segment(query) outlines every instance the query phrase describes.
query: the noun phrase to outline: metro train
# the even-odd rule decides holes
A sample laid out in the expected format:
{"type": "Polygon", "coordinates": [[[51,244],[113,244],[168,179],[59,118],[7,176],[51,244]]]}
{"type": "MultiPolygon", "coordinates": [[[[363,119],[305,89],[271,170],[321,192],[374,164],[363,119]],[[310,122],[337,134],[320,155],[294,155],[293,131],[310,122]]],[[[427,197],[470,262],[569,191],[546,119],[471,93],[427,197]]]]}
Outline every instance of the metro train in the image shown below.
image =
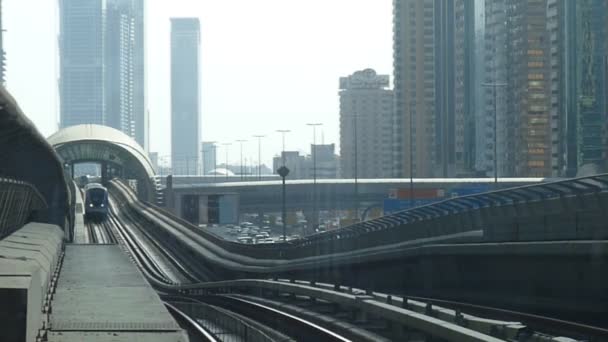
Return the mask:
{"type": "Polygon", "coordinates": [[[108,194],[107,189],[98,183],[89,183],[84,187],[85,193],[85,218],[92,220],[105,220],[108,214],[108,194]]]}

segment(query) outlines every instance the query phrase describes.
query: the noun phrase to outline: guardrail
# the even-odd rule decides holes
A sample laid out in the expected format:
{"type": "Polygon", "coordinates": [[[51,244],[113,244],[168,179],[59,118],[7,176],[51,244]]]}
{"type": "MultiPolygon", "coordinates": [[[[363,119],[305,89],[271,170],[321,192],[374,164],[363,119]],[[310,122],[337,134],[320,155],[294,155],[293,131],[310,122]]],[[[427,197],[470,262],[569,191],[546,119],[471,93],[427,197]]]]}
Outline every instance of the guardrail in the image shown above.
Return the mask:
{"type": "Polygon", "coordinates": [[[13,179],[0,177],[0,239],[4,238],[23,226],[31,217],[35,211],[45,209],[48,207],[46,202],[38,190],[29,183],[13,179]]]}
{"type": "Polygon", "coordinates": [[[199,318],[198,323],[220,340],[228,342],[236,341],[268,342],[273,340],[273,339],[238,317],[226,310],[210,305],[198,302],[191,302],[184,301],[180,302],[172,302],[173,305],[191,317],[199,318]]]}
{"type": "Polygon", "coordinates": [[[603,341],[608,335],[608,329],[536,315],[471,304],[426,298],[393,295],[335,284],[321,283],[288,279],[239,279],[233,280],[181,286],[179,291],[182,295],[193,296],[203,296],[211,294],[251,293],[256,297],[279,297],[284,294],[301,296],[336,304],[352,311],[354,317],[365,317],[369,315],[383,319],[394,324],[401,325],[421,331],[431,336],[452,341],[499,340],[517,340],[524,336],[532,340],[571,341],[576,341],[564,335],[590,341],[603,341]]]}
{"type": "Polygon", "coordinates": [[[376,219],[355,224],[345,228],[316,234],[303,239],[294,241],[290,245],[292,249],[317,245],[315,253],[322,253],[348,250],[408,239],[421,238],[483,229],[485,241],[497,242],[504,241],[565,240],[601,239],[608,238],[608,227],[606,223],[608,204],[608,173],[598,175],[518,187],[453,198],[403,211],[376,219]],[[335,244],[345,245],[344,240],[351,240],[347,247],[341,248],[335,244]]]}

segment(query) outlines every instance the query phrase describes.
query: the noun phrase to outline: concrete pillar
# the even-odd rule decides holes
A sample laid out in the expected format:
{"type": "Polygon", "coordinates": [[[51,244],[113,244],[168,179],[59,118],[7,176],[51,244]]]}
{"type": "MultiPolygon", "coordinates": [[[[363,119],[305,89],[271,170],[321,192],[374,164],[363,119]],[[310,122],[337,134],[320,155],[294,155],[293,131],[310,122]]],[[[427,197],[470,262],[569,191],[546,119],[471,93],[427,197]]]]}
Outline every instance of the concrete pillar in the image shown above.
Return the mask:
{"type": "Polygon", "coordinates": [[[176,207],[175,194],[173,190],[173,184],[172,175],[168,175],[166,178],[166,186],[164,191],[165,203],[166,208],[174,214],[178,215],[178,211],[176,211],[176,207]]]}
{"type": "Polygon", "coordinates": [[[103,162],[101,164],[101,183],[103,184],[107,184],[108,180],[108,167],[107,163],[103,162]]]}

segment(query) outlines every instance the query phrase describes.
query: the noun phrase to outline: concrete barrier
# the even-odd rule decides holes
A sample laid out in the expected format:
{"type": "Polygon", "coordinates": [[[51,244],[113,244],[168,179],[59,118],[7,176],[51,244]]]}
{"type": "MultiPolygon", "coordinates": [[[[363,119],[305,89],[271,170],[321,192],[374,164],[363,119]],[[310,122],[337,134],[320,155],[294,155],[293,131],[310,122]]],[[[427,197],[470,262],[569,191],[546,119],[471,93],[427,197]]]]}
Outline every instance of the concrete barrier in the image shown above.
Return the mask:
{"type": "Polygon", "coordinates": [[[43,311],[50,288],[52,277],[59,262],[63,244],[63,231],[58,226],[40,223],[30,223],[0,241],[0,301],[3,305],[0,315],[0,340],[35,341],[37,336],[45,321],[43,311]]]}

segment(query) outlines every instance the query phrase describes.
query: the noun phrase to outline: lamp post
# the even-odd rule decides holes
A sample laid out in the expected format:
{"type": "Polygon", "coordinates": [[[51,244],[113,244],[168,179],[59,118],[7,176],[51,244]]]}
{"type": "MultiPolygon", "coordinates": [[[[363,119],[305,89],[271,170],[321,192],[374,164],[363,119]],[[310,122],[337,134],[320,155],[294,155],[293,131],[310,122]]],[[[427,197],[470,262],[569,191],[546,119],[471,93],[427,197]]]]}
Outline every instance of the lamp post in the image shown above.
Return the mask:
{"type": "Polygon", "coordinates": [[[213,147],[214,169],[214,183],[217,182],[217,147],[216,143],[218,142],[213,142],[212,149],[213,147]]]}
{"type": "Polygon", "coordinates": [[[228,171],[229,173],[228,166],[228,162],[229,146],[233,145],[231,144],[233,143],[223,143],[222,145],[226,146],[225,147],[225,164],[226,176],[226,180],[227,182],[229,178],[228,171]]]}
{"type": "Polygon", "coordinates": [[[494,109],[493,131],[494,139],[494,180],[496,186],[498,182],[497,156],[497,92],[496,87],[503,87],[507,85],[506,83],[500,83],[494,82],[492,83],[483,83],[482,86],[485,87],[493,87],[494,109]]]}
{"type": "Polygon", "coordinates": [[[356,220],[359,221],[359,201],[358,194],[359,196],[358,189],[358,146],[357,127],[357,123],[358,115],[355,114],[351,116],[353,119],[353,129],[354,151],[354,181],[355,203],[355,212],[356,220]]]}
{"type": "Polygon", "coordinates": [[[313,220],[314,218],[313,227],[317,229],[319,219],[317,209],[317,202],[316,181],[317,177],[316,170],[316,156],[317,152],[316,143],[316,128],[322,125],[322,123],[306,123],[313,128],[313,142],[311,150],[311,153],[313,161],[313,220]]]}
{"type": "Polygon", "coordinates": [[[286,130],[282,129],[284,130],[279,130],[275,131],[278,132],[282,134],[282,163],[284,167],[286,162],[285,157],[285,137],[286,133],[292,132],[290,130],[286,130]]]}
{"type": "Polygon", "coordinates": [[[236,142],[240,143],[240,176],[241,182],[243,179],[243,175],[244,171],[243,166],[243,142],[247,142],[247,140],[242,140],[236,140],[236,142]]]}
{"type": "Polygon", "coordinates": [[[285,166],[283,165],[277,170],[278,174],[282,177],[282,215],[283,237],[283,242],[286,242],[286,188],[285,179],[286,177],[289,173],[289,169],[285,166]]]}
{"type": "Polygon", "coordinates": [[[254,135],[253,137],[257,138],[258,140],[258,180],[261,181],[261,139],[265,137],[265,135],[254,135]]]}

